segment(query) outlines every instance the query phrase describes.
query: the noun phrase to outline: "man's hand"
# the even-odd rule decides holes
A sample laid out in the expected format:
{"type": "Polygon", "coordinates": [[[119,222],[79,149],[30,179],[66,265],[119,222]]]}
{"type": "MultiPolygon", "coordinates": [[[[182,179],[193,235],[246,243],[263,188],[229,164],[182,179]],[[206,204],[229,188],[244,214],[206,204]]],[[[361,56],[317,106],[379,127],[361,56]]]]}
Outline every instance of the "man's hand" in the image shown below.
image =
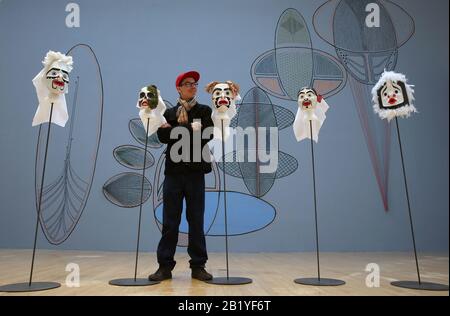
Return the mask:
{"type": "Polygon", "coordinates": [[[197,131],[201,130],[202,124],[199,122],[195,122],[191,123],[191,124],[193,131],[197,131]]]}
{"type": "Polygon", "coordinates": [[[159,127],[161,128],[169,128],[172,126],[168,123],[164,123],[164,124],[159,127]]]}

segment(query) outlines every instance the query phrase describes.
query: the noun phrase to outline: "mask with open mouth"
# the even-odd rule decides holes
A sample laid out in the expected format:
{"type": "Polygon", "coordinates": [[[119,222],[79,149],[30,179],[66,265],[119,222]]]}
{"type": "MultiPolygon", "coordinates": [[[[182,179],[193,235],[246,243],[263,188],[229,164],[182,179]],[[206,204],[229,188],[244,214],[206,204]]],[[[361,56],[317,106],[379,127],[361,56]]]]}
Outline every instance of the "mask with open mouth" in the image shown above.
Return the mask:
{"type": "Polygon", "coordinates": [[[65,96],[68,92],[69,80],[70,82],[69,74],[72,70],[73,66],[73,61],[72,56],[67,56],[59,52],[49,51],[46,55],[43,62],[44,68],[37,74],[33,80],[39,103],[38,108],[33,119],[32,125],[35,126],[50,121],[51,104],[53,104],[52,118],[51,122],[63,127],[64,127],[69,117],[68,114],[65,96]]]}
{"type": "Polygon", "coordinates": [[[311,88],[304,88],[302,89],[301,89],[298,95],[298,104],[302,111],[304,111],[306,116],[312,118],[313,114],[314,116],[314,111],[316,110],[317,104],[321,102],[322,98],[321,96],[317,94],[315,90],[311,88]]]}
{"type": "Polygon", "coordinates": [[[143,108],[147,107],[153,110],[157,107],[158,103],[158,96],[159,96],[157,88],[155,85],[150,85],[142,88],[139,94],[139,99],[138,101],[139,107],[143,108]]]}
{"type": "Polygon", "coordinates": [[[149,85],[142,88],[139,93],[139,96],[136,107],[140,109],[139,114],[145,130],[147,131],[147,135],[149,136],[156,132],[158,128],[167,122],[163,115],[166,109],[166,106],[161,96],[160,92],[155,85],[149,85]]]}
{"type": "Polygon", "coordinates": [[[215,81],[208,84],[205,89],[211,95],[213,111],[211,116],[214,123],[214,137],[220,139],[221,139],[221,133],[222,123],[223,121],[225,138],[226,140],[229,135],[229,126],[231,119],[237,114],[236,105],[236,100],[240,100],[239,91],[239,85],[231,81],[221,82],[215,81]]]}
{"type": "Polygon", "coordinates": [[[313,140],[318,141],[318,135],[321,127],[326,117],[325,114],[329,107],[320,94],[319,96],[313,88],[307,87],[301,89],[298,94],[298,110],[294,121],[293,128],[297,141],[307,138],[311,138],[310,123],[311,122],[313,140]]]}
{"type": "Polygon", "coordinates": [[[50,93],[57,94],[63,94],[67,93],[70,78],[69,77],[69,72],[66,66],[59,62],[54,62],[50,67],[46,74],[46,85],[50,93]]]}
{"type": "Polygon", "coordinates": [[[234,96],[232,91],[229,85],[225,83],[220,83],[216,85],[215,85],[212,92],[212,98],[213,104],[217,110],[217,111],[222,113],[226,112],[235,101],[234,100],[234,96]]]}
{"type": "Polygon", "coordinates": [[[410,114],[417,111],[412,103],[414,99],[412,86],[407,83],[406,77],[402,74],[391,71],[385,71],[381,76],[379,80],[372,90],[372,98],[374,111],[383,119],[387,119],[390,120],[397,116],[404,117],[409,117],[410,114]]]}

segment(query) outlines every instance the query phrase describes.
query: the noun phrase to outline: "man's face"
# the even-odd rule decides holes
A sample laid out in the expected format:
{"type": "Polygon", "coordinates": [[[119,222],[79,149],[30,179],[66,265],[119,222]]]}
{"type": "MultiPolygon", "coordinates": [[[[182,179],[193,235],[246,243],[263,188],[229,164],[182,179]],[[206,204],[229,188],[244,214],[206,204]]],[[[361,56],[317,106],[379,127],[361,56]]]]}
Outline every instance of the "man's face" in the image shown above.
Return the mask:
{"type": "Polygon", "coordinates": [[[378,94],[380,101],[380,106],[384,109],[395,109],[406,105],[405,99],[407,99],[404,83],[395,81],[388,80],[380,89],[378,92],[378,94]]]}
{"type": "Polygon", "coordinates": [[[69,74],[67,70],[64,66],[57,63],[53,63],[46,74],[46,85],[50,93],[58,95],[66,93],[68,89],[69,81],[69,74]]]}
{"type": "Polygon", "coordinates": [[[179,92],[182,99],[185,100],[189,100],[195,97],[195,96],[197,92],[198,83],[196,82],[194,78],[189,77],[184,79],[179,87],[177,87],[177,91],[179,92]]]}
{"type": "Polygon", "coordinates": [[[139,94],[139,107],[144,108],[148,108],[152,109],[152,110],[156,108],[158,104],[158,92],[156,86],[152,85],[142,88],[139,94]]]}
{"type": "Polygon", "coordinates": [[[314,110],[318,102],[316,93],[312,90],[310,89],[302,89],[299,94],[298,100],[298,104],[302,109],[307,111],[314,110]]]}
{"type": "Polygon", "coordinates": [[[214,88],[212,92],[212,100],[215,107],[220,113],[226,112],[234,100],[234,97],[231,89],[229,85],[225,83],[218,83],[214,88]]]}

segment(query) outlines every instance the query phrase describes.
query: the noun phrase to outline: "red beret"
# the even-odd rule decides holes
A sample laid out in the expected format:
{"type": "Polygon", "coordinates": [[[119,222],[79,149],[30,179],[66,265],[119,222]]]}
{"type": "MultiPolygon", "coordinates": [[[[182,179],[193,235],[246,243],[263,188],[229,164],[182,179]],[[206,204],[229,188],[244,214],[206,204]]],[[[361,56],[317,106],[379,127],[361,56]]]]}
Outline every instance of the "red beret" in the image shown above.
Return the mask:
{"type": "Polygon", "coordinates": [[[176,79],[176,87],[178,87],[180,86],[182,81],[186,78],[192,77],[196,82],[198,82],[200,78],[200,74],[198,72],[194,71],[191,71],[180,74],[176,79]]]}

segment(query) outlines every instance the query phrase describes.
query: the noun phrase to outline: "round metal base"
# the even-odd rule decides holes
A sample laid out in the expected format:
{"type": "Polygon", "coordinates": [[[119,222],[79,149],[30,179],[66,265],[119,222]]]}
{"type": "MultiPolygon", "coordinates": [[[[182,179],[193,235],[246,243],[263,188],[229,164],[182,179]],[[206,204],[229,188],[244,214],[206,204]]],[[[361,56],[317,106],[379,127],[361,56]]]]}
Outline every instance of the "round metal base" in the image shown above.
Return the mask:
{"type": "Polygon", "coordinates": [[[248,278],[240,277],[216,277],[211,280],[205,281],[206,283],[220,285],[240,285],[252,283],[252,279],[248,278]]]}
{"type": "Polygon", "coordinates": [[[29,282],[24,282],[26,283],[20,283],[5,285],[0,287],[0,292],[25,292],[42,291],[58,288],[62,285],[60,283],[52,282],[32,282],[30,286],[29,282]]]}
{"type": "Polygon", "coordinates": [[[440,291],[449,291],[449,286],[444,284],[435,283],[427,282],[423,282],[419,283],[418,281],[395,281],[390,283],[392,284],[390,285],[403,288],[419,290],[440,291]]]}
{"type": "Polygon", "coordinates": [[[323,278],[317,279],[319,278],[298,278],[300,279],[295,279],[294,282],[298,284],[316,286],[337,286],[344,285],[345,281],[340,280],[336,279],[323,278]]]}
{"type": "Polygon", "coordinates": [[[123,279],[117,279],[109,281],[110,286],[111,285],[118,286],[147,286],[159,284],[161,282],[155,281],[151,281],[147,279],[141,278],[133,279],[135,278],[125,278],[123,279]]]}

